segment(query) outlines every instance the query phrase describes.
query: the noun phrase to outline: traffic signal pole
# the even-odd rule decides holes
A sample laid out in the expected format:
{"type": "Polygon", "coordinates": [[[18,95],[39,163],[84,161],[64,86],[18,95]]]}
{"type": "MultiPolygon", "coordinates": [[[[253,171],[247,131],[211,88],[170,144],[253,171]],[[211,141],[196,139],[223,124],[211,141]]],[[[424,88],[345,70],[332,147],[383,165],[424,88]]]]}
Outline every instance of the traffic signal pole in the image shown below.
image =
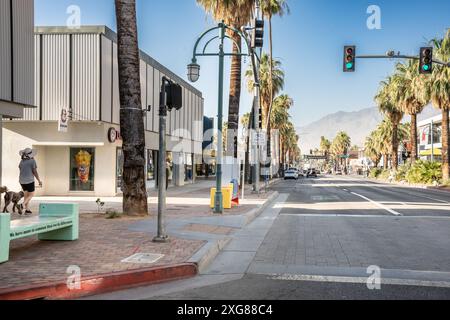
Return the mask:
{"type": "MultiPolygon", "coordinates": [[[[418,56],[403,55],[399,53],[396,54],[394,51],[390,51],[384,55],[358,55],[354,58],[361,59],[403,59],[416,60],[420,60],[420,57],[418,56]]],[[[450,62],[443,62],[439,60],[435,59],[432,59],[432,62],[436,64],[442,65],[448,67],[450,67],[450,62]]]]}
{"type": "Polygon", "coordinates": [[[153,242],[160,243],[166,243],[169,239],[165,232],[164,218],[164,214],[166,207],[166,136],[166,127],[167,107],[166,103],[167,99],[167,87],[169,83],[167,79],[163,76],[160,97],[159,120],[159,144],[158,167],[158,201],[157,236],[153,240],[153,242]]]}

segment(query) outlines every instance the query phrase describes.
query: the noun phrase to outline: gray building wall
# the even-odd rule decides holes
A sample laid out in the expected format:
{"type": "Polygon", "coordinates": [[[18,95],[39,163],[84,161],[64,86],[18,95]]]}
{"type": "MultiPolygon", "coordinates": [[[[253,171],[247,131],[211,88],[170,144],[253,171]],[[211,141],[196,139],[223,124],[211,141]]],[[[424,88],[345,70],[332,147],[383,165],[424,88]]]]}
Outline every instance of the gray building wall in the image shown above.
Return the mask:
{"type": "MultiPolygon", "coordinates": [[[[120,124],[120,103],[116,35],[109,28],[102,26],[87,26],[74,31],[64,27],[39,27],[35,29],[36,73],[35,77],[37,90],[35,103],[39,109],[26,112],[25,120],[57,120],[63,107],[68,109],[72,106],[74,120],[83,121],[99,121],[115,124],[120,124]]],[[[195,142],[202,142],[203,122],[203,100],[201,92],[196,89],[142,51],[140,65],[142,100],[143,108],[151,104],[151,112],[147,113],[144,121],[146,130],[155,133],[159,132],[159,92],[163,75],[177,82],[183,87],[184,98],[182,110],[170,112],[167,121],[167,134],[176,138],[186,139],[195,142]]]]}
{"type": "Polygon", "coordinates": [[[34,0],[0,0],[0,185],[2,182],[2,173],[3,125],[3,117],[11,118],[22,117],[25,108],[32,106],[34,101],[34,50],[33,45],[34,17],[34,0]]]}
{"type": "Polygon", "coordinates": [[[26,105],[33,105],[34,99],[34,78],[32,72],[34,65],[33,31],[34,25],[34,4],[33,0],[0,0],[0,99],[10,101],[26,105]]]}

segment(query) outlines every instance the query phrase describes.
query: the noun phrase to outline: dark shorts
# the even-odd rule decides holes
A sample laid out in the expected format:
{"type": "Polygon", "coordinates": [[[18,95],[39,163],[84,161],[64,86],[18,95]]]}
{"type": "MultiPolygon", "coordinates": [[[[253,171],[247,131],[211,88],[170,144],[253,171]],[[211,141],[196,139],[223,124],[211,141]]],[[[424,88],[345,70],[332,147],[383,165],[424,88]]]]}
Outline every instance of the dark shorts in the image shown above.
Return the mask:
{"type": "Polygon", "coordinates": [[[27,184],[23,184],[21,185],[24,192],[28,192],[31,193],[35,192],[35,183],[33,182],[34,183],[27,184]]]}

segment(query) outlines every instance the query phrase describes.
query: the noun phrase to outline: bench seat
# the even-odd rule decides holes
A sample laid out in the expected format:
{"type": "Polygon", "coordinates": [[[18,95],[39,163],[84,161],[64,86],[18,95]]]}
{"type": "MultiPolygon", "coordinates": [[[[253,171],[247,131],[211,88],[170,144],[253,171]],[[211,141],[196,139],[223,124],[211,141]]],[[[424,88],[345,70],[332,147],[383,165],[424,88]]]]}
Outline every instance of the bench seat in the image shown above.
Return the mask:
{"type": "Polygon", "coordinates": [[[79,208],[77,204],[40,204],[39,215],[40,216],[11,221],[10,214],[0,213],[0,264],[9,260],[9,249],[10,241],[34,235],[38,235],[39,240],[46,241],[74,241],[78,239],[79,235],[79,208]]]}

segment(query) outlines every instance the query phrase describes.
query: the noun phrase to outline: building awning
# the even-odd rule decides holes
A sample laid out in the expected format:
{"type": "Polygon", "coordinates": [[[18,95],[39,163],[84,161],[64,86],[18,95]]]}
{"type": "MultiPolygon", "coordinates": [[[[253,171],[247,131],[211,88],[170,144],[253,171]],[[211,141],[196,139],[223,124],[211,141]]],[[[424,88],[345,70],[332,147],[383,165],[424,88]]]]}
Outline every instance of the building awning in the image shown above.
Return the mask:
{"type": "MultiPolygon", "coordinates": [[[[429,150],[425,150],[420,152],[420,156],[429,156],[433,155],[433,153],[431,149],[427,149],[429,150]]],[[[442,156],[442,152],[441,149],[437,148],[434,148],[434,156],[442,156]]]]}
{"type": "Polygon", "coordinates": [[[33,146],[39,146],[58,147],[103,147],[105,144],[102,142],[35,142],[34,141],[33,146]]]}

